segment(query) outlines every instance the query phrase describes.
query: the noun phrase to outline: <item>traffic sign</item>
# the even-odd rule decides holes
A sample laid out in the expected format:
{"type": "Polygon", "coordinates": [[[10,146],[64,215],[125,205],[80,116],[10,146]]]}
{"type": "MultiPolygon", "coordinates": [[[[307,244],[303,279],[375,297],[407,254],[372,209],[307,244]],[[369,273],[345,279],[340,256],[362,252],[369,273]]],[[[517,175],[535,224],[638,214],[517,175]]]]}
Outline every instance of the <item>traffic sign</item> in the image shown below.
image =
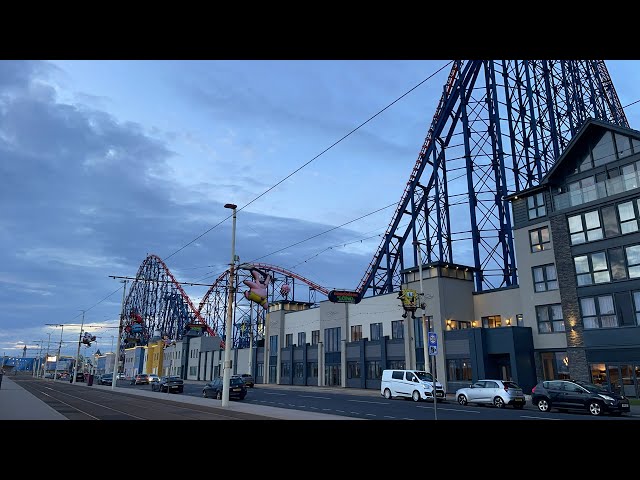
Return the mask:
{"type": "Polygon", "coordinates": [[[430,356],[436,356],[437,354],[437,346],[429,346],[428,348],[428,352],[430,356]]]}
{"type": "Polygon", "coordinates": [[[429,332],[428,335],[428,345],[430,346],[437,347],[437,334],[434,332],[429,332]]]}

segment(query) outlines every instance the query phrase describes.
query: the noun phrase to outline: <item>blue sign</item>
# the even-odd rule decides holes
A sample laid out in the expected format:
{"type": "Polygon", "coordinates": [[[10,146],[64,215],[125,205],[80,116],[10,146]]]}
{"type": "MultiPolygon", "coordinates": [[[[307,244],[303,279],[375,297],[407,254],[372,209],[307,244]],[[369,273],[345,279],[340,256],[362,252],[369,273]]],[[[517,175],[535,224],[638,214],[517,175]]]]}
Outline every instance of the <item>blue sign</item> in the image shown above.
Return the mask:
{"type": "Polygon", "coordinates": [[[430,346],[437,347],[437,334],[434,332],[429,332],[428,335],[428,345],[430,346]]]}

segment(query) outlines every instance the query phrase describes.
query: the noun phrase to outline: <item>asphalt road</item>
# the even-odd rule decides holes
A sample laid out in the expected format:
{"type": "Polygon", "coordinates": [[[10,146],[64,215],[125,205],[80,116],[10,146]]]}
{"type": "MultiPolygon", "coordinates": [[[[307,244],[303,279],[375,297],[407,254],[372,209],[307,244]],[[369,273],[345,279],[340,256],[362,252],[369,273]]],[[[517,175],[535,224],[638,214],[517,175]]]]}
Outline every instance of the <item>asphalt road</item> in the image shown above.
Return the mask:
{"type": "MultiPolygon", "coordinates": [[[[377,392],[370,391],[365,394],[334,393],[334,391],[320,391],[316,388],[277,386],[267,386],[259,384],[248,390],[248,394],[242,402],[275,407],[344,416],[356,419],[383,420],[433,420],[437,414],[437,420],[591,420],[596,421],[605,420],[639,420],[640,416],[625,415],[621,417],[614,417],[607,415],[595,418],[586,412],[572,412],[564,413],[555,411],[543,413],[531,404],[527,405],[521,411],[508,406],[502,409],[491,406],[473,405],[462,406],[451,400],[444,402],[438,402],[436,412],[432,402],[414,402],[410,399],[395,398],[388,401],[377,392]]],[[[160,396],[177,395],[185,395],[202,397],[203,384],[185,383],[183,394],[156,393],[160,396]]],[[[145,385],[132,386],[129,382],[120,381],[116,385],[139,390],[151,390],[151,386],[145,385]]]]}

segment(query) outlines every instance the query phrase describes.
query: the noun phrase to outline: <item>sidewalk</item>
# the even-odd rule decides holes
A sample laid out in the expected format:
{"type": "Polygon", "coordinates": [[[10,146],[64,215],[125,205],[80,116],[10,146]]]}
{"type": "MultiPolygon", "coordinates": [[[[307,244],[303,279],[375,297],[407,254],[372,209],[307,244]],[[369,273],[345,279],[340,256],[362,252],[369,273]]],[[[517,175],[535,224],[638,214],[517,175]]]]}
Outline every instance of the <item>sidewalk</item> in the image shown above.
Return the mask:
{"type": "Polygon", "coordinates": [[[15,382],[5,374],[0,389],[0,420],[66,420],[68,419],[30,393],[15,382]]]}

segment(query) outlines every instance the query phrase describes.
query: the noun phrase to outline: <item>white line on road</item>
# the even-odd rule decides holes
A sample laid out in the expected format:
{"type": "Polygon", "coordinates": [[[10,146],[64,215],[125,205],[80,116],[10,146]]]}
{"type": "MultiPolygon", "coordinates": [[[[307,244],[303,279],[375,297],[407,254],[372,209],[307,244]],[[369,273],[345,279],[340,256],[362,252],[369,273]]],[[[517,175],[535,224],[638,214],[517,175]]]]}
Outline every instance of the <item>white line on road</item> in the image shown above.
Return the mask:
{"type": "Polygon", "coordinates": [[[538,419],[547,420],[561,420],[563,419],[553,418],[543,417],[539,417],[522,415],[519,417],[524,418],[538,419]]]}
{"type": "Polygon", "coordinates": [[[384,418],[394,419],[397,417],[391,416],[384,416],[384,418]]]}
{"type": "Polygon", "coordinates": [[[295,407],[298,405],[292,404],[288,404],[288,406],[295,407]]]}
{"type": "Polygon", "coordinates": [[[347,413],[345,411],[341,410],[336,410],[336,412],[345,413],[347,413]]]}
{"type": "Polygon", "coordinates": [[[374,417],[377,415],[368,413],[364,415],[370,416],[374,416],[374,417]]]}
{"type": "Polygon", "coordinates": [[[264,392],[265,394],[270,395],[279,395],[283,396],[288,394],[282,393],[266,392],[264,392]]]}
{"type": "Polygon", "coordinates": [[[389,405],[389,403],[387,402],[379,402],[371,401],[353,400],[349,400],[347,401],[354,402],[363,403],[376,404],[385,405],[389,405]]]}
{"type": "Polygon", "coordinates": [[[300,397],[305,398],[311,398],[322,399],[331,400],[331,398],[329,397],[314,396],[304,395],[299,395],[300,397]]]}
{"type": "MultiPolygon", "coordinates": [[[[478,414],[482,412],[478,411],[463,409],[453,409],[442,407],[437,407],[438,410],[452,411],[457,412],[470,413],[474,413],[478,414]]],[[[434,408],[431,406],[423,406],[418,405],[415,407],[419,408],[432,409],[434,408]]]]}
{"type": "Polygon", "coordinates": [[[354,414],[358,414],[359,416],[360,412],[356,412],[352,411],[348,413],[354,414]]]}
{"type": "Polygon", "coordinates": [[[333,409],[327,408],[325,408],[321,410],[325,411],[330,411],[333,409]]]}
{"type": "Polygon", "coordinates": [[[403,420],[413,420],[415,419],[409,418],[403,418],[403,420]]]}
{"type": "Polygon", "coordinates": [[[320,408],[311,406],[308,408],[312,409],[316,409],[317,410],[320,408]]]}

